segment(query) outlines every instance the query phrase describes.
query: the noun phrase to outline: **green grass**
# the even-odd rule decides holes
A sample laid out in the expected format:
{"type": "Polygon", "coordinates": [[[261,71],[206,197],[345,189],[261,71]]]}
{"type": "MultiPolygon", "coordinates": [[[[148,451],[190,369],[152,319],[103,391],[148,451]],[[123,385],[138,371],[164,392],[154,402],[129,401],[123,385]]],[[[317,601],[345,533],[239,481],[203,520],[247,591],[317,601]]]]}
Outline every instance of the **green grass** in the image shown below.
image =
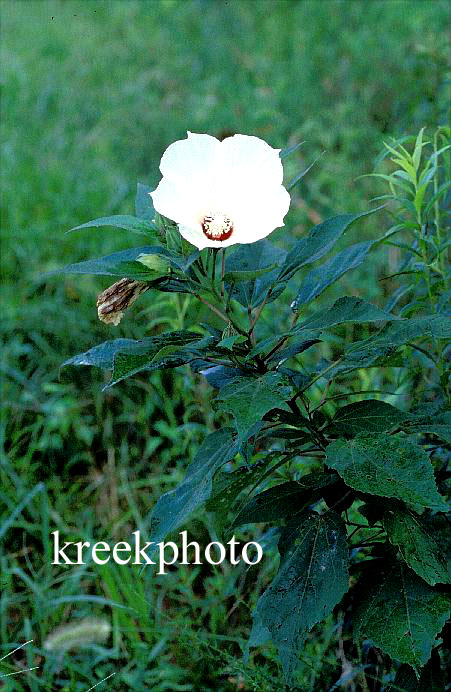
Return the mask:
{"type": "MultiPolygon", "coordinates": [[[[95,565],[68,571],[50,566],[49,532],[58,528],[71,540],[122,536],[142,523],[159,495],[176,484],[204,435],[215,426],[209,388],[190,372],[156,374],[101,394],[101,375],[76,372],[60,378],[59,366],[67,357],[111,336],[112,330],[96,321],[95,296],[106,284],[95,279],[48,276],[48,272],[62,264],[126,247],[130,240],[123,232],[103,230],[65,235],[66,230],[93,217],[132,211],[136,182],[157,183],[159,158],[167,145],[190,130],[220,135],[230,131],[259,135],[278,148],[306,139],[304,147],[287,162],[287,179],[325,150],[325,154],[296,191],[287,227],[297,235],[331,212],[362,210],[380,189],[372,179],[356,179],[370,170],[385,138],[444,121],[447,2],[386,1],[239,1],[15,2],[2,0],[2,131],[3,411],[1,477],[2,594],[0,604],[1,655],[31,637],[34,644],[4,661],[6,672],[39,665],[38,670],[8,679],[7,690],[84,690],[114,672],[108,689],[199,690],[282,689],[280,671],[272,649],[253,654],[246,669],[240,655],[250,628],[250,610],[275,564],[269,557],[262,572],[221,569],[179,569],[166,577],[95,565]],[[59,655],[44,653],[44,640],[57,626],[86,616],[106,617],[113,628],[107,643],[92,642],[59,655]]],[[[341,677],[332,622],[314,632],[301,656],[299,688],[323,691],[341,677]]],[[[181,328],[187,307],[182,297],[165,295],[142,298],[113,335],[138,337],[159,329],[181,328]]],[[[359,294],[384,299],[372,270],[357,273],[359,294]]],[[[204,516],[189,526],[191,535],[206,538],[212,530],[204,516]]],[[[383,217],[369,219],[364,232],[374,238],[384,230],[383,217]]],[[[380,254],[373,265],[382,273],[397,258],[380,254]]],[[[350,291],[357,276],[345,278],[350,291]]],[[[275,236],[284,244],[284,229],[275,236]]]]}

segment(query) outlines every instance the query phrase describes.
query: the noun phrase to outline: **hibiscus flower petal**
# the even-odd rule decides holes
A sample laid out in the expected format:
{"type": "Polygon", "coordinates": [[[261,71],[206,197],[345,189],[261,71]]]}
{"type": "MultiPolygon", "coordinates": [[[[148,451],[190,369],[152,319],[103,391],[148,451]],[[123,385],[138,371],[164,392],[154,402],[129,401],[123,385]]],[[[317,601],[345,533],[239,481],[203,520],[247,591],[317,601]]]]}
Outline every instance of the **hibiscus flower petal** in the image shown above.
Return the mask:
{"type": "Polygon", "coordinates": [[[230,213],[234,226],[233,238],[235,243],[251,243],[267,236],[275,229],[284,225],[284,218],[288,211],[291,201],[289,192],[281,185],[255,189],[254,188],[242,190],[241,195],[233,201],[230,213]]]}
{"type": "Polygon", "coordinates": [[[220,150],[220,142],[215,138],[206,134],[197,134],[189,132],[187,138],[173,143],[167,148],[160,162],[160,170],[163,176],[176,183],[186,184],[190,182],[196,184],[209,184],[214,176],[214,171],[218,169],[217,163],[220,150]]]}
{"type": "Polygon", "coordinates": [[[156,189],[151,194],[153,204],[157,212],[177,223],[201,228],[200,223],[202,216],[201,205],[202,207],[202,189],[194,186],[187,182],[184,186],[173,182],[165,176],[160,182],[156,189]]]}
{"type": "Polygon", "coordinates": [[[280,150],[273,148],[264,141],[257,137],[238,134],[224,140],[221,144],[221,173],[225,184],[231,184],[233,188],[239,188],[243,183],[248,187],[252,184],[259,186],[281,185],[283,178],[283,167],[279,154],[280,150]]]}

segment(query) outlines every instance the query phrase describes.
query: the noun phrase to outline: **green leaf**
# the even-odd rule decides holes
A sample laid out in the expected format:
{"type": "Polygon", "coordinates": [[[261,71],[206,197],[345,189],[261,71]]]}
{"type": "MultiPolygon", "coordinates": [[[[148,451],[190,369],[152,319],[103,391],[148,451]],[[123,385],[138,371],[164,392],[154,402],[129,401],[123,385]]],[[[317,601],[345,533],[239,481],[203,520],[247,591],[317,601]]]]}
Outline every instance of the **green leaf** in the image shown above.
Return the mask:
{"type": "Polygon", "coordinates": [[[422,425],[418,424],[410,426],[404,428],[406,432],[425,433],[433,434],[445,441],[449,444],[451,444],[451,428],[449,423],[445,424],[426,424],[422,425]]]}
{"type": "Polygon", "coordinates": [[[233,439],[233,431],[227,427],[209,434],[200,447],[193,461],[189,466],[184,480],[176,489],[168,492],[160,497],[150,516],[150,540],[157,543],[163,540],[168,534],[181,526],[189,518],[191,514],[209,499],[212,489],[212,478],[219,469],[236,455],[237,449],[233,439]]]}
{"type": "Polygon", "coordinates": [[[82,224],[70,229],[70,232],[87,228],[95,228],[111,226],[143,235],[155,235],[155,226],[147,220],[138,218],[130,215],[115,215],[111,216],[103,217],[82,224]]]}
{"type": "Polygon", "coordinates": [[[308,264],[311,264],[325,255],[352,224],[358,220],[375,212],[383,207],[378,208],[358,214],[342,214],[331,218],[314,227],[307,236],[297,241],[286,257],[279,275],[279,281],[286,281],[294,275],[299,268],[308,264]]]}
{"type": "Polygon", "coordinates": [[[289,332],[284,332],[277,335],[274,335],[261,340],[251,350],[246,357],[246,360],[250,360],[256,357],[255,356],[269,352],[280,342],[282,338],[290,336],[289,332]]]}
{"type": "MultiPolygon", "coordinates": [[[[451,320],[443,315],[434,315],[415,318],[401,319],[386,325],[382,330],[365,340],[355,342],[346,349],[343,357],[335,368],[328,372],[329,378],[357,369],[379,365],[390,364],[390,360],[398,350],[400,346],[424,337],[431,339],[440,338],[446,339],[451,337],[451,320]]],[[[399,365],[404,364],[400,361],[399,365]]]]}
{"type": "Polygon", "coordinates": [[[299,307],[309,302],[320,295],[324,290],[336,281],[348,271],[361,265],[373,244],[372,240],[353,245],[347,248],[333,257],[326,263],[310,271],[304,279],[293,303],[291,306],[294,311],[298,311],[299,307]]]}
{"type": "Polygon", "coordinates": [[[372,399],[352,403],[341,408],[337,411],[331,423],[331,427],[334,432],[348,436],[354,436],[361,432],[383,432],[397,426],[404,421],[409,418],[408,414],[393,406],[385,402],[372,399]]]}
{"type": "Polygon", "coordinates": [[[440,338],[444,339],[451,338],[451,320],[448,316],[442,315],[428,315],[420,317],[403,319],[387,325],[376,335],[377,339],[381,339],[385,344],[398,345],[407,343],[419,337],[440,338]]]}
{"type": "Polygon", "coordinates": [[[143,354],[117,353],[114,359],[113,371],[110,382],[104,388],[104,390],[114,385],[127,378],[144,371],[151,372],[160,369],[175,368],[187,363],[192,360],[202,357],[203,353],[216,340],[210,336],[194,338],[186,346],[181,346],[177,339],[176,344],[171,344],[171,338],[169,337],[164,345],[153,347],[143,354]]]}
{"type": "Polygon", "coordinates": [[[63,363],[63,366],[94,366],[114,371],[112,379],[105,388],[141,370],[153,370],[164,367],[176,367],[186,361],[187,353],[191,359],[196,348],[206,345],[205,338],[198,334],[184,330],[168,332],[142,340],[118,339],[107,341],[73,357],[63,363]],[[192,349],[182,350],[189,345],[192,349]],[[170,354],[167,349],[171,349],[170,354]]]}
{"type": "MultiPolygon", "coordinates": [[[[256,278],[249,281],[241,281],[228,286],[228,290],[233,298],[246,307],[257,307],[262,303],[271,287],[278,276],[280,270],[279,268],[286,256],[286,252],[274,246],[265,239],[246,245],[240,245],[238,249],[226,258],[225,270],[227,274],[246,272],[262,272],[256,278]]],[[[269,302],[275,299],[284,290],[285,286],[280,285],[272,294],[269,302]]]]}
{"type": "Polygon", "coordinates": [[[240,507],[247,501],[242,499],[243,491],[251,485],[255,488],[274,466],[277,462],[271,454],[262,459],[257,461],[250,465],[241,466],[230,473],[220,469],[214,476],[211,495],[206,504],[206,511],[213,513],[214,517],[216,530],[221,534],[234,525],[234,519],[238,513],[240,507]]]}
{"type": "Polygon", "coordinates": [[[451,411],[436,410],[432,416],[410,416],[402,426],[403,430],[408,433],[427,433],[436,435],[440,438],[451,444],[451,411]]]}
{"type": "Polygon", "coordinates": [[[373,560],[371,567],[360,580],[355,593],[354,627],[356,636],[370,638],[375,645],[393,658],[410,665],[419,673],[420,669],[430,658],[432,648],[436,643],[436,638],[445,623],[450,606],[450,599],[449,595],[431,587],[401,562],[389,564],[385,559],[379,570],[373,560]]]}
{"type": "Polygon", "coordinates": [[[397,316],[393,315],[362,299],[355,297],[345,296],[338,299],[329,309],[318,311],[295,328],[291,332],[296,333],[304,329],[308,330],[325,329],[339,324],[355,322],[360,323],[399,320],[397,316]]]}
{"type": "Polygon", "coordinates": [[[346,483],[357,490],[375,495],[400,499],[416,509],[428,507],[438,510],[447,511],[447,504],[437,491],[433,470],[427,454],[421,447],[399,434],[394,436],[372,433],[359,433],[352,441],[337,440],[327,446],[326,453],[326,464],[340,473],[346,483]]]}
{"type": "Polygon", "coordinates": [[[306,340],[302,334],[302,338],[295,339],[294,342],[285,348],[281,349],[276,352],[268,359],[268,363],[278,362],[279,364],[307,350],[321,341],[320,339],[310,339],[306,340]]]}
{"type": "Polygon", "coordinates": [[[292,145],[288,146],[282,150],[280,151],[279,155],[281,159],[283,159],[290,155],[300,148],[304,143],[305,145],[305,141],[292,145]]]}
{"type": "Polygon", "coordinates": [[[419,133],[416,140],[414,151],[412,158],[413,164],[416,171],[418,170],[420,163],[421,156],[422,152],[423,145],[423,133],[425,128],[422,128],[419,133]]]}
{"type": "Polygon", "coordinates": [[[114,357],[119,352],[144,353],[148,348],[148,339],[145,339],[137,341],[132,339],[122,338],[110,340],[91,348],[87,351],[76,355],[64,362],[61,367],[70,366],[93,366],[105,369],[109,369],[113,367],[114,357]]]}
{"type": "MultiPolygon", "coordinates": [[[[216,389],[220,389],[237,377],[240,376],[246,376],[245,372],[242,369],[220,365],[212,365],[207,361],[203,361],[201,359],[198,361],[193,361],[190,365],[193,370],[200,373],[207,381],[209,385],[216,389]]],[[[252,377],[252,372],[249,372],[248,376],[252,377]]]]}
{"type": "Polygon", "coordinates": [[[287,191],[291,191],[305,176],[308,173],[321,157],[325,153],[323,152],[318,156],[316,157],[312,163],[308,165],[308,167],[296,175],[286,186],[287,191]]]}
{"type": "Polygon", "coordinates": [[[137,192],[135,200],[135,213],[138,218],[151,223],[151,225],[155,228],[154,220],[156,214],[151,197],[149,193],[152,192],[152,188],[142,183],[137,183],[137,192]]]}
{"type": "Polygon", "coordinates": [[[170,266],[177,271],[186,274],[189,268],[199,255],[198,251],[186,258],[160,245],[158,246],[145,246],[117,252],[110,255],[68,265],[51,273],[55,274],[66,273],[100,275],[124,277],[140,281],[153,281],[157,278],[162,278],[162,270],[156,271],[137,259],[142,255],[150,265],[150,256],[153,255],[166,261],[168,275],[170,266]]]}
{"type": "Polygon", "coordinates": [[[224,275],[224,281],[231,284],[237,283],[245,281],[251,281],[278,268],[278,264],[274,263],[273,264],[258,270],[253,270],[243,271],[239,270],[231,271],[226,271],[224,275]]]}
{"type": "Polygon", "coordinates": [[[274,521],[290,517],[306,509],[306,506],[318,501],[322,495],[322,488],[337,482],[337,474],[313,472],[304,476],[298,481],[289,481],[272,487],[254,496],[241,510],[233,523],[233,527],[251,523],[274,521]]]}
{"type": "Polygon", "coordinates": [[[395,679],[393,683],[389,683],[388,687],[386,688],[386,692],[419,692],[418,685],[418,680],[414,670],[408,664],[402,664],[397,671],[395,679]]]}
{"type": "Polygon", "coordinates": [[[439,545],[423,520],[401,505],[395,505],[385,510],[383,521],[385,529],[392,544],[398,548],[404,561],[423,579],[432,586],[438,583],[451,583],[451,562],[444,553],[443,546],[439,545]]]}
{"type": "Polygon", "coordinates": [[[120,277],[125,277],[140,281],[151,281],[157,278],[154,272],[145,265],[137,260],[140,255],[153,254],[163,257],[167,257],[169,262],[171,258],[170,253],[163,247],[144,246],[114,253],[110,255],[99,258],[84,261],[68,265],[52,273],[62,273],[83,274],[102,275],[120,277]]]}
{"type": "Polygon", "coordinates": [[[348,553],[345,528],[341,519],[333,510],[321,515],[311,512],[300,515],[296,523],[284,529],[279,544],[281,563],[277,575],[258,601],[254,616],[254,624],[249,644],[251,646],[266,640],[269,634],[277,646],[286,678],[289,684],[298,662],[298,654],[311,628],[329,614],[348,589],[348,553]]]}
{"type": "Polygon", "coordinates": [[[233,351],[233,347],[237,341],[241,342],[247,338],[240,334],[234,334],[224,338],[217,343],[217,347],[224,349],[228,351],[233,351]]]}
{"type": "Polygon", "coordinates": [[[222,388],[216,399],[219,403],[219,410],[233,414],[240,441],[243,442],[262,427],[262,419],[264,415],[274,408],[278,408],[288,411],[290,410],[285,400],[290,396],[291,389],[282,375],[276,372],[270,372],[260,377],[236,377],[222,388]]]}

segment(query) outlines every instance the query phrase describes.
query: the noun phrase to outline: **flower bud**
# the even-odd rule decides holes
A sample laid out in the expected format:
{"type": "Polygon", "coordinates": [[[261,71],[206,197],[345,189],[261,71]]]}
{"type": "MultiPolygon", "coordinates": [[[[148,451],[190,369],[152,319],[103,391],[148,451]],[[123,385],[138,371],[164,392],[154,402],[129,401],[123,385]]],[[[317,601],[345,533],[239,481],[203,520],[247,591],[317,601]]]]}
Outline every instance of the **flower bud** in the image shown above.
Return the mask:
{"type": "Polygon", "coordinates": [[[134,303],[141,293],[145,292],[149,287],[146,283],[133,280],[127,278],[123,278],[98,295],[97,302],[97,308],[99,320],[107,324],[112,324],[117,327],[123,316],[124,310],[134,303]]]}

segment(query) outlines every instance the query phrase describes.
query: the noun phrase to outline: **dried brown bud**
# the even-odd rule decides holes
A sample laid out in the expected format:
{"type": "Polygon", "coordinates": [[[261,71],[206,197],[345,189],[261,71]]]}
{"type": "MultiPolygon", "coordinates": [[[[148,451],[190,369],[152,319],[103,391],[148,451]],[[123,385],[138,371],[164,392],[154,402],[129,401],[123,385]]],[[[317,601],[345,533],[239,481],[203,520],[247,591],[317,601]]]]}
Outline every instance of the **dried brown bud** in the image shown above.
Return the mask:
{"type": "Polygon", "coordinates": [[[124,310],[134,303],[141,293],[145,292],[149,287],[146,283],[133,280],[127,278],[123,278],[98,295],[97,302],[97,308],[99,320],[107,324],[118,325],[122,319],[124,310]]]}

